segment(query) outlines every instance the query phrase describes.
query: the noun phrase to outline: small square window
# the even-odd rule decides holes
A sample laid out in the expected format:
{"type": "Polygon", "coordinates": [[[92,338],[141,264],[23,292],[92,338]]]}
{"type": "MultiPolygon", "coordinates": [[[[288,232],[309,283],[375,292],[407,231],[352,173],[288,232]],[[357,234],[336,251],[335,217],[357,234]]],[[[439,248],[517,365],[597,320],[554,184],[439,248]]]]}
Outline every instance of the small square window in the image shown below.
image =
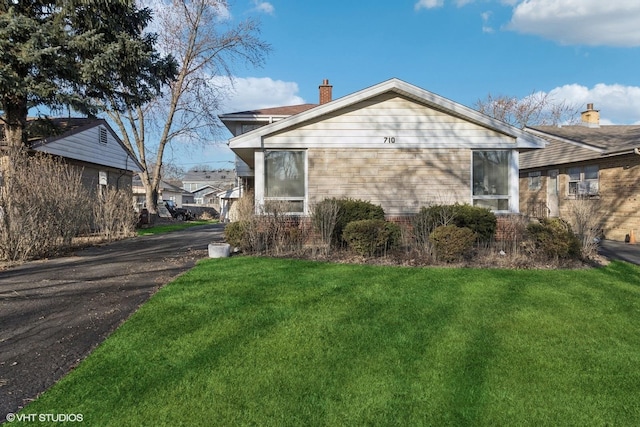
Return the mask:
{"type": "Polygon", "coordinates": [[[599,192],[599,169],[598,165],[590,165],[583,168],[577,167],[572,167],[567,170],[568,180],[568,195],[576,197],[593,196],[597,196],[599,192]]]}
{"type": "Polygon", "coordinates": [[[569,180],[572,181],[579,181],[581,177],[581,172],[580,168],[576,167],[574,167],[568,169],[569,180]]]}
{"type": "Polygon", "coordinates": [[[584,169],[584,179],[587,180],[597,180],[598,178],[598,173],[599,169],[597,165],[594,165],[590,166],[586,166],[584,169]]]}
{"type": "Polygon", "coordinates": [[[535,191],[536,190],[540,190],[541,188],[541,174],[540,170],[535,172],[530,172],[529,175],[529,190],[535,191]]]}

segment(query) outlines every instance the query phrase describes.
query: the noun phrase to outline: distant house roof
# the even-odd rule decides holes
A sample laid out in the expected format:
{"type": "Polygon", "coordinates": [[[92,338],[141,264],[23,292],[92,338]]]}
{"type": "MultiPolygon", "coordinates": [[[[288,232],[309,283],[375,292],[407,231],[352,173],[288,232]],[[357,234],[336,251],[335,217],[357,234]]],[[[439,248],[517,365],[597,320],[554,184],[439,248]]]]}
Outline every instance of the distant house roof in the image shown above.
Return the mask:
{"type": "Polygon", "coordinates": [[[217,193],[216,196],[221,199],[236,199],[240,198],[240,187],[233,187],[235,188],[228,189],[217,193]]]}
{"type": "Polygon", "coordinates": [[[546,126],[530,127],[525,130],[542,137],[549,142],[546,148],[542,150],[536,150],[522,153],[520,157],[520,165],[521,169],[535,168],[591,160],[607,156],[632,153],[635,148],[640,147],[640,126],[634,125],[612,125],[593,127],[576,125],[572,126],[546,126]]]}
{"type": "Polygon", "coordinates": [[[259,116],[286,116],[286,117],[300,113],[316,107],[319,104],[300,104],[298,105],[284,106],[250,110],[225,114],[219,116],[223,122],[226,120],[238,120],[248,118],[255,118],[259,116]]]}
{"type": "MultiPolygon", "coordinates": [[[[188,191],[186,191],[179,186],[175,185],[172,183],[162,180],[160,182],[160,189],[164,191],[168,191],[177,193],[190,194],[188,191]]],[[[142,189],[143,187],[142,181],[139,174],[135,174],[132,179],[132,185],[134,188],[138,188],[142,189]]]]}
{"type": "Polygon", "coordinates": [[[204,197],[214,195],[223,190],[222,188],[210,185],[207,185],[202,187],[195,191],[190,192],[195,196],[193,197],[204,197]]]}
{"type": "Polygon", "coordinates": [[[232,169],[219,169],[217,170],[213,170],[191,171],[187,172],[184,177],[182,181],[185,182],[199,182],[206,183],[224,181],[234,180],[236,172],[232,169]]]}
{"type": "Polygon", "coordinates": [[[227,117],[242,116],[257,116],[280,115],[284,115],[288,116],[297,114],[308,110],[317,106],[319,104],[299,104],[301,105],[284,106],[269,108],[251,110],[245,111],[226,114],[222,115],[227,117]]]}

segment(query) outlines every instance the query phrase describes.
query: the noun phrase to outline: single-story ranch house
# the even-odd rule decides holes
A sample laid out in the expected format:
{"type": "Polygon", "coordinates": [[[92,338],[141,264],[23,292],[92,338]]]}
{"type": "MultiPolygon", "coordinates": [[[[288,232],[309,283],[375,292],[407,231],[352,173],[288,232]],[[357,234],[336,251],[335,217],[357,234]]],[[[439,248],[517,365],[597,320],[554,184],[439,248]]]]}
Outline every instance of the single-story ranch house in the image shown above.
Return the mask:
{"type": "Polygon", "coordinates": [[[29,148],[34,151],[47,153],[62,158],[69,164],[82,170],[82,180],[85,187],[94,193],[101,187],[112,187],[118,189],[131,188],[133,174],[142,171],[141,166],[135,158],[125,147],[120,139],[105,120],[93,118],[49,118],[45,119],[32,119],[28,121],[26,129],[28,140],[29,148]]]}
{"type": "Polygon", "coordinates": [[[253,191],[257,207],[271,200],[287,201],[291,212],[307,214],[314,203],[330,197],[363,199],[382,206],[388,217],[396,218],[414,214],[423,206],[432,203],[465,203],[489,208],[498,213],[518,213],[520,208],[519,189],[519,160],[521,152],[544,148],[547,142],[543,137],[517,128],[398,79],[392,79],[335,100],[331,99],[332,87],[326,79],[320,87],[320,103],[226,114],[219,117],[234,136],[228,143],[239,159],[237,173],[242,180],[244,189],[253,191]]]}
{"type": "Polygon", "coordinates": [[[520,157],[520,210],[533,216],[568,217],[573,204],[577,202],[584,204],[594,204],[605,238],[620,241],[640,230],[640,125],[599,125],[599,111],[594,109],[592,104],[588,104],[587,110],[583,112],[580,125],[562,126],[545,126],[526,128],[528,132],[545,139],[548,145],[545,149],[522,153],[520,157]]]}

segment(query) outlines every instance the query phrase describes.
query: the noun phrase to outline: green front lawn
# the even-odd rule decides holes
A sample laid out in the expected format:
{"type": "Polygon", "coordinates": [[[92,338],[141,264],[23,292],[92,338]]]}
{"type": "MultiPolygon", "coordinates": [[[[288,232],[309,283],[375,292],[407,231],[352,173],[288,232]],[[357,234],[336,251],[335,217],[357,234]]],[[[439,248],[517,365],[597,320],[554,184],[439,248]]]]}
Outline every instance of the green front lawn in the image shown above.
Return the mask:
{"type": "Polygon", "coordinates": [[[445,425],[620,426],[637,425],[640,417],[640,268],[616,262],[603,269],[552,271],[513,271],[482,269],[412,268],[332,264],[298,260],[236,257],[206,260],[161,290],[79,367],[25,410],[23,414],[44,413],[82,414],[85,425],[115,426],[238,425],[275,426],[445,425]]]}
{"type": "Polygon", "coordinates": [[[202,225],[212,224],[219,222],[216,220],[212,221],[204,220],[196,220],[194,221],[184,221],[167,224],[156,225],[146,228],[142,228],[137,230],[137,235],[139,236],[159,234],[168,232],[181,230],[192,227],[202,225]]]}

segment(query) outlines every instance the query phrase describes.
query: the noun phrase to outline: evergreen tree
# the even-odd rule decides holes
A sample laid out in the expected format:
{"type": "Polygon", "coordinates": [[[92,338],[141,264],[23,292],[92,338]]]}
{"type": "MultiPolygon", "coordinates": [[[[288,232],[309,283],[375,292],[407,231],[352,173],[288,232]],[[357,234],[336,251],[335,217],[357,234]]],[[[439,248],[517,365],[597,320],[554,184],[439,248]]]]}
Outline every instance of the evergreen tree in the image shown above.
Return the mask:
{"type": "Polygon", "coordinates": [[[143,32],[151,19],[151,12],[149,8],[137,9],[133,0],[112,1],[62,0],[58,1],[6,0],[0,3],[0,98],[2,113],[0,119],[4,125],[6,142],[11,146],[22,146],[26,140],[24,133],[29,107],[45,106],[55,110],[66,106],[88,115],[94,115],[104,109],[123,110],[144,104],[158,94],[162,85],[174,79],[177,65],[171,56],[161,56],[154,48],[156,35],[143,32]]]}

